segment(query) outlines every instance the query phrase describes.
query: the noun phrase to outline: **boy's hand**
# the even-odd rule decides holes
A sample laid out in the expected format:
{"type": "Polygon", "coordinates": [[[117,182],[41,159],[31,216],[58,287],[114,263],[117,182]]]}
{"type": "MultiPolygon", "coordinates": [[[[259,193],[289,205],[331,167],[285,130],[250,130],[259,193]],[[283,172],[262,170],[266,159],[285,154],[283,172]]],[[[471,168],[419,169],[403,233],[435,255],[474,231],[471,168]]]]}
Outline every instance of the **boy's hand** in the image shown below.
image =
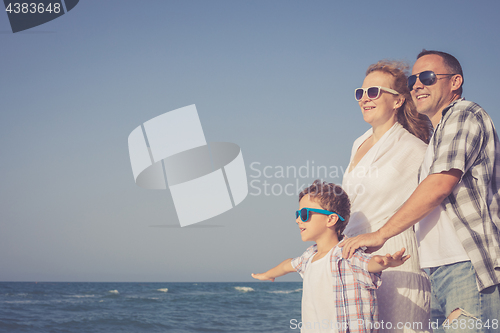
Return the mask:
{"type": "Polygon", "coordinates": [[[265,281],[266,280],[270,280],[268,281],[274,282],[275,280],[275,278],[269,277],[263,273],[260,273],[256,274],[252,273],[251,276],[256,279],[265,281]]]}
{"type": "Polygon", "coordinates": [[[387,253],[385,256],[375,255],[372,257],[368,263],[368,271],[374,273],[380,272],[390,267],[396,267],[401,265],[411,256],[409,255],[403,256],[406,248],[403,248],[399,251],[398,251],[392,255],[387,253]]]}
{"type": "Polygon", "coordinates": [[[405,248],[403,248],[399,251],[398,251],[392,255],[388,253],[384,256],[377,255],[373,256],[373,259],[380,265],[384,267],[384,269],[390,267],[396,267],[402,265],[405,261],[409,259],[410,255],[403,256],[405,252],[405,248]]]}

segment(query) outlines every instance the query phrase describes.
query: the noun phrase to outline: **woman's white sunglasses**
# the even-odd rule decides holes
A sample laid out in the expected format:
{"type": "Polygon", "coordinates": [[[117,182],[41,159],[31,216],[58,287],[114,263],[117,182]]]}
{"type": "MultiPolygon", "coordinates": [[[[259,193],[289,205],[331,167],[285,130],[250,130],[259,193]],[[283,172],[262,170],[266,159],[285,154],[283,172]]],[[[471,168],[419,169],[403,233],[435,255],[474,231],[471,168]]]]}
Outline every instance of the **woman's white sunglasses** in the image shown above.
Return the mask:
{"type": "Polygon", "coordinates": [[[360,101],[363,97],[364,93],[366,92],[368,98],[372,100],[377,99],[380,95],[381,90],[388,92],[395,95],[399,95],[400,94],[396,91],[392,89],[379,86],[372,86],[374,87],[363,88],[359,88],[355,89],[355,97],[356,101],[360,101]]]}

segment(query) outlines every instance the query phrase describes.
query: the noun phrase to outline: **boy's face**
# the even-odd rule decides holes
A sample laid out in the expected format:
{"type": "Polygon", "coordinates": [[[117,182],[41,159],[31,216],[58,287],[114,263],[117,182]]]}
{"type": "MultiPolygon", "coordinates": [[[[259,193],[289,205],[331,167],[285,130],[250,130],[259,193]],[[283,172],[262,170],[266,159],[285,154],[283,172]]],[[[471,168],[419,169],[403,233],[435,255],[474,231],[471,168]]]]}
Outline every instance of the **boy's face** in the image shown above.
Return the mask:
{"type": "MultiPolygon", "coordinates": [[[[327,237],[327,231],[329,231],[329,227],[327,225],[330,216],[310,211],[309,212],[309,219],[307,222],[303,222],[300,217],[301,216],[297,217],[296,221],[300,229],[301,237],[303,241],[312,241],[316,242],[323,237],[327,237]]],[[[299,209],[307,208],[326,209],[321,206],[315,201],[311,199],[310,195],[306,195],[299,201],[299,209]]]]}

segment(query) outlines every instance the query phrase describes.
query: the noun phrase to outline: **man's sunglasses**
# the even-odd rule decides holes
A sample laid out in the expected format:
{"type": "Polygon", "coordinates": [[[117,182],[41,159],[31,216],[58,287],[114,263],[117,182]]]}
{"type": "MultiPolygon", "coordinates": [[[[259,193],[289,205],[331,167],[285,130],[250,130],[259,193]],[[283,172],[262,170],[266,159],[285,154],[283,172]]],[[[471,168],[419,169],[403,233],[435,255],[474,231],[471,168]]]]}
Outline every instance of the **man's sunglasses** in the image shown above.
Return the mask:
{"type": "Polygon", "coordinates": [[[296,212],[296,218],[300,217],[303,222],[307,222],[308,221],[310,216],[309,211],[310,211],[326,215],[329,215],[334,214],[338,216],[341,221],[345,221],[345,219],[335,212],[333,212],[325,210],[309,208],[303,208],[297,211],[296,212]]]}
{"type": "Polygon", "coordinates": [[[410,91],[412,91],[417,79],[418,78],[422,84],[427,86],[432,85],[437,81],[437,75],[445,75],[450,76],[455,75],[457,74],[437,74],[432,71],[423,71],[423,72],[409,76],[408,81],[408,87],[410,91]]]}
{"type": "Polygon", "coordinates": [[[375,99],[379,97],[382,90],[396,95],[400,94],[398,92],[392,89],[379,86],[372,86],[374,87],[363,88],[359,88],[355,89],[355,97],[356,101],[360,101],[363,97],[364,93],[366,92],[368,98],[372,100],[375,99]]]}

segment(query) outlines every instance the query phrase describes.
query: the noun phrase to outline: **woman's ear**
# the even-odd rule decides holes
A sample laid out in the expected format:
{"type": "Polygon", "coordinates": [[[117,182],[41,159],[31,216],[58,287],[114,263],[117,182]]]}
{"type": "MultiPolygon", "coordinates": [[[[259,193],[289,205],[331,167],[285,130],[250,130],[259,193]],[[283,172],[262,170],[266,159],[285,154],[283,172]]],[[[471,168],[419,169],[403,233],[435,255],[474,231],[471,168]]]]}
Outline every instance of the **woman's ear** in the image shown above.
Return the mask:
{"type": "Polygon", "coordinates": [[[395,101],[395,105],[394,107],[395,109],[399,109],[404,103],[405,101],[405,97],[404,97],[400,95],[399,95],[398,99],[395,101]]]}

